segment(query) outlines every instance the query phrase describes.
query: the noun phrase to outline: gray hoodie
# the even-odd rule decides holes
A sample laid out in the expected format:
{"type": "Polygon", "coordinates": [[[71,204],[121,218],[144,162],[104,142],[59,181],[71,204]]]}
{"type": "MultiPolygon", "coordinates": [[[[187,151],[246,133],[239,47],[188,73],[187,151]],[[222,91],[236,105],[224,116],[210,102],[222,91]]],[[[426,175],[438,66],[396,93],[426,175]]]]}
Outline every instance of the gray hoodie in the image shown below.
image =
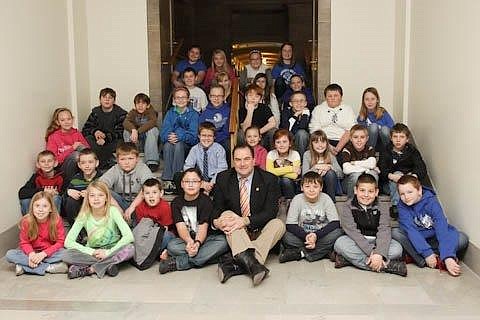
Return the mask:
{"type": "Polygon", "coordinates": [[[126,201],[132,201],[140,191],[145,180],[149,179],[154,177],[150,169],[143,162],[139,161],[134,169],[129,172],[126,172],[117,164],[111,168],[100,177],[99,180],[105,182],[111,190],[117,193],[123,197],[126,201]]]}

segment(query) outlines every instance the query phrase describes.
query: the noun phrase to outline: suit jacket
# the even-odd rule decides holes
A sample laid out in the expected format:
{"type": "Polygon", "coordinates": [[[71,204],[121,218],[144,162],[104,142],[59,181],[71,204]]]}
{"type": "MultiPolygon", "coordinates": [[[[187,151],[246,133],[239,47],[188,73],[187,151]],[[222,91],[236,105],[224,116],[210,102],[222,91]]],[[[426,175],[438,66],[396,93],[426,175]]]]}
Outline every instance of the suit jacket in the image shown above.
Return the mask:
{"type": "MultiPolygon", "coordinates": [[[[252,230],[262,229],[270,220],[277,217],[278,207],[278,201],[281,195],[277,177],[255,166],[251,187],[250,196],[250,225],[247,227],[252,230]]],[[[225,210],[230,210],[241,216],[239,183],[238,182],[237,173],[234,168],[218,173],[216,181],[214,195],[214,208],[213,219],[218,218],[225,210]]]]}

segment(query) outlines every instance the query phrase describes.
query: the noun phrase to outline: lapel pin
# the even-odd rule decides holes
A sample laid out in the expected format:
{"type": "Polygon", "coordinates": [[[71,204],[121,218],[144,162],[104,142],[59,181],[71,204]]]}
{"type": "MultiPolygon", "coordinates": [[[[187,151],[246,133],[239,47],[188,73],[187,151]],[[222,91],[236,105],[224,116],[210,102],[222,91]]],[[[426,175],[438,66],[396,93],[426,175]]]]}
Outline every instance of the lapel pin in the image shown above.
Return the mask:
{"type": "Polygon", "coordinates": [[[255,190],[258,192],[260,190],[259,186],[258,188],[257,186],[255,190]]]}

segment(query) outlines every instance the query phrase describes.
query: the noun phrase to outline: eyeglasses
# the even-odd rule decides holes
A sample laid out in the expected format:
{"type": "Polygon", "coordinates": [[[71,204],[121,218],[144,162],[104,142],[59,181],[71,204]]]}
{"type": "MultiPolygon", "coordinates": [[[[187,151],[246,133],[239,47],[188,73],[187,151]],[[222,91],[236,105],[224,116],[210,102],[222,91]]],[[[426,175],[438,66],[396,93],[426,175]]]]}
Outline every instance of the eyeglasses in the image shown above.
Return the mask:
{"type": "Polygon", "coordinates": [[[202,181],[200,180],[183,180],[182,182],[188,185],[190,184],[195,185],[193,184],[198,184],[202,181]]]}
{"type": "Polygon", "coordinates": [[[186,96],[177,96],[175,97],[174,98],[174,99],[179,100],[186,100],[190,98],[186,96]]]}
{"type": "Polygon", "coordinates": [[[209,97],[212,98],[222,98],[225,96],[221,95],[214,95],[210,94],[209,97]]]}

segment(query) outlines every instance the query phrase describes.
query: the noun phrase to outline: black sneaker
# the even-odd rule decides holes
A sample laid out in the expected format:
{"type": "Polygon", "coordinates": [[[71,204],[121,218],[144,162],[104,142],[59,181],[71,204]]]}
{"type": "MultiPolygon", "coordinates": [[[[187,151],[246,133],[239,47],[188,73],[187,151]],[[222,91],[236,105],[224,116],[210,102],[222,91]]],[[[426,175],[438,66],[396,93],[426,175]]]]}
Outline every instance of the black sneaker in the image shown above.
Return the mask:
{"type": "Polygon", "coordinates": [[[153,173],[157,171],[159,167],[159,165],[154,163],[150,163],[152,164],[147,164],[148,167],[152,172],[153,173]]]}
{"type": "Polygon", "coordinates": [[[337,268],[342,268],[347,266],[351,266],[352,264],[346,259],[341,255],[337,253],[335,257],[335,263],[334,267],[337,268]]]}
{"type": "Polygon", "coordinates": [[[398,220],[399,212],[398,214],[398,209],[396,205],[392,205],[389,210],[390,212],[390,217],[394,220],[398,220]]]}
{"type": "Polygon", "coordinates": [[[159,270],[160,274],[164,274],[170,272],[175,271],[177,270],[176,263],[176,259],[173,257],[169,257],[169,258],[165,260],[161,260],[159,266],[159,270]]]}
{"type": "Polygon", "coordinates": [[[398,275],[404,277],[408,276],[407,275],[407,267],[405,262],[404,261],[396,260],[390,260],[389,262],[383,270],[384,272],[398,275]]]}
{"type": "Polygon", "coordinates": [[[291,261],[298,261],[302,259],[301,254],[301,250],[298,248],[289,248],[282,250],[282,251],[279,256],[279,262],[282,263],[288,262],[291,261]]]}
{"type": "Polygon", "coordinates": [[[111,265],[107,268],[106,273],[108,275],[111,277],[114,277],[118,275],[119,271],[118,265],[114,264],[115,265],[111,265]]]}
{"type": "Polygon", "coordinates": [[[90,268],[89,266],[85,266],[71,265],[68,270],[68,278],[70,279],[79,278],[91,275],[90,268]]]}

